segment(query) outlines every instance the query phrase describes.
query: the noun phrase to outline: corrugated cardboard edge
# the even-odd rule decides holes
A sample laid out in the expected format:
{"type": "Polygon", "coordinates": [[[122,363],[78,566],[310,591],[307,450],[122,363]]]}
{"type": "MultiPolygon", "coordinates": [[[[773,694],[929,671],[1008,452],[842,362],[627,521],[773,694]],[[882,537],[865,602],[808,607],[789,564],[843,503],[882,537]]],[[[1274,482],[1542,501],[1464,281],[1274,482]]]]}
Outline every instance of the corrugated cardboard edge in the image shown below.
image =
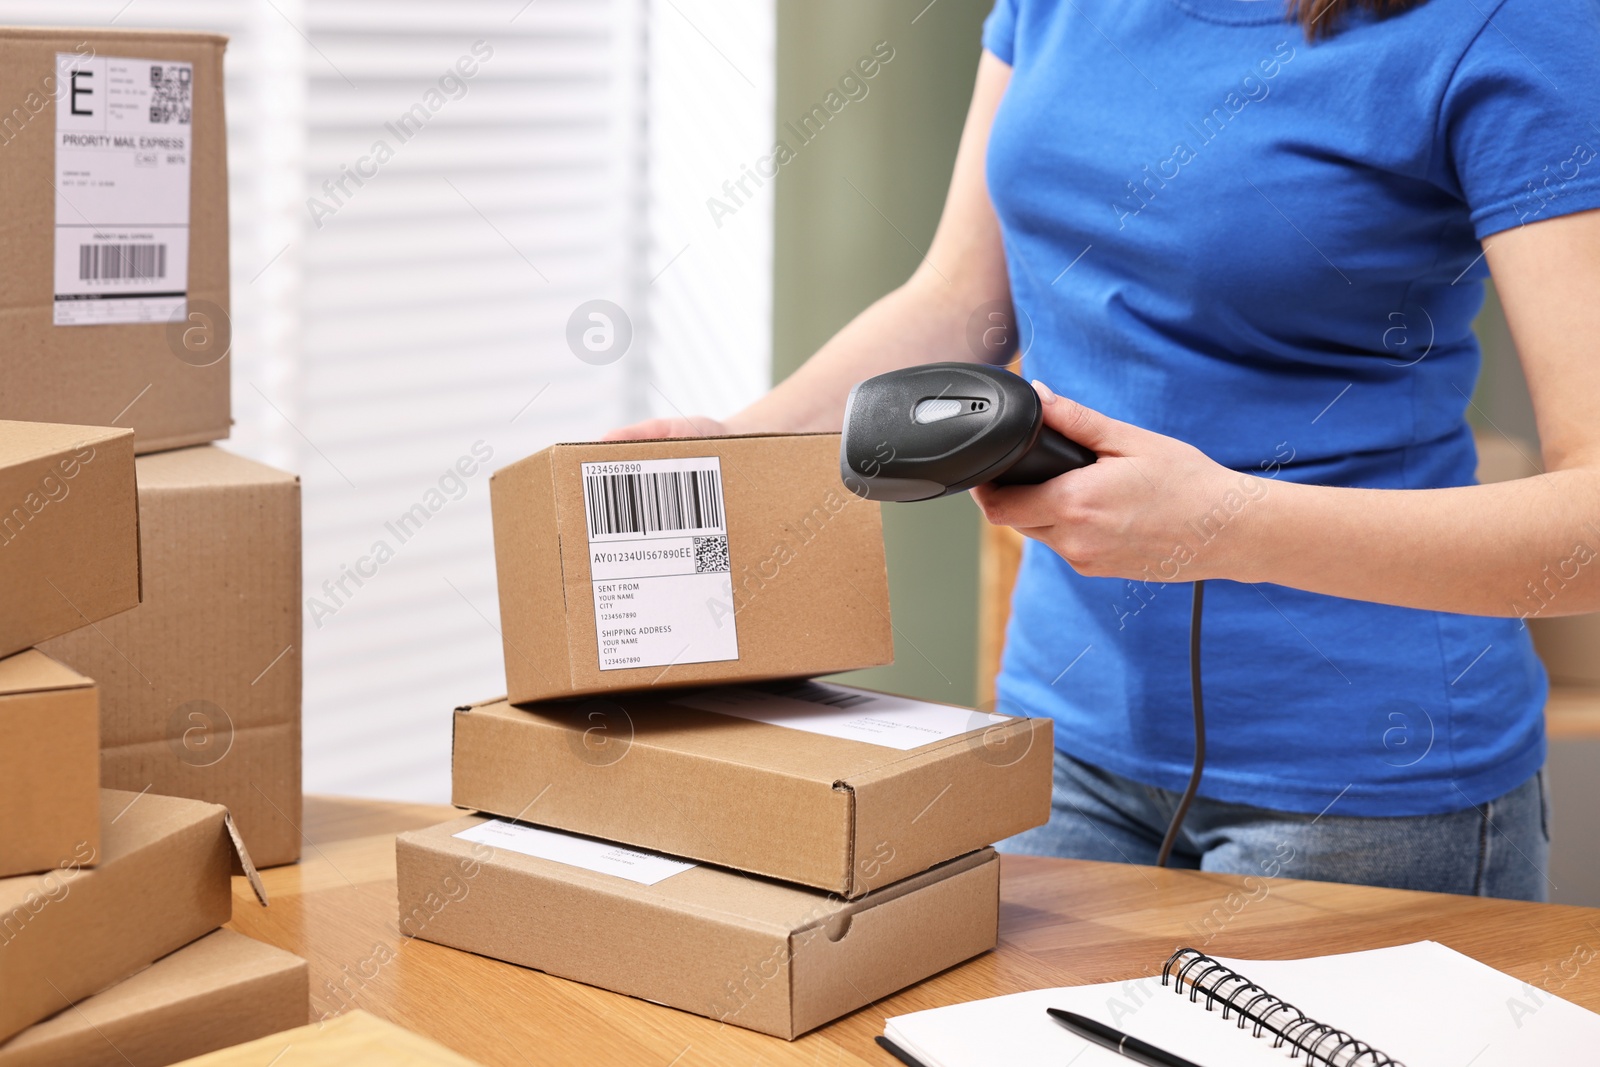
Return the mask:
{"type": "Polygon", "coordinates": [[[598,445],[628,445],[672,442],[677,443],[699,440],[726,440],[747,438],[798,437],[840,436],[840,431],[799,431],[793,432],[773,431],[732,434],[696,435],[678,437],[665,437],[616,440],[564,441],[547,447],[546,451],[567,447],[588,447],[598,445]]]}
{"type": "MultiPolygon", "coordinates": [[[[548,483],[547,488],[551,514],[555,531],[555,569],[562,603],[563,617],[570,619],[570,608],[567,597],[567,575],[564,550],[563,526],[557,502],[558,489],[553,458],[556,449],[552,448],[543,464],[543,474],[548,483]]],[[[563,660],[567,676],[561,680],[569,694],[575,690],[576,666],[576,648],[570,628],[564,627],[566,639],[563,660]]]]}
{"type": "MultiPolygon", "coordinates": [[[[990,847],[984,847],[848,904],[841,913],[796,930],[789,938],[790,1040],[915,984],[994,949],[998,943],[998,924],[1000,905],[1000,856],[990,847]],[[877,988],[862,989],[846,972],[843,976],[851,994],[833,998],[807,981],[805,964],[817,953],[806,953],[807,946],[815,945],[826,955],[829,945],[844,944],[847,948],[856,918],[869,922],[878,909],[900,910],[912,892],[970,895],[973,879],[990,879],[993,889],[984,897],[981,916],[974,905],[972,910],[953,916],[941,911],[941,919],[956,927],[955,936],[927,941],[921,962],[906,968],[905,958],[886,960],[888,968],[900,967],[901,974],[882,977],[877,988]],[[816,942],[818,931],[825,940],[816,942]]],[[[907,925],[904,916],[889,921],[907,925]]],[[[836,957],[832,966],[848,965],[836,957]]]]}
{"type": "MultiPolygon", "coordinates": [[[[868,803],[876,782],[906,773],[908,768],[933,768],[962,759],[976,731],[969,731],[889,758],[868,771],[835,783],[835,789],[848,790],[851,796],[851,864],[845,896],[849,899],[880,891],[894,882],[873,883],[865,879],[857,856],[865,856],[869,843],[860,836],[868,831],[877,808],[868,803]]],[[[1022,817],[1001,832],[989,832],[987,844],[1041,824],[1050,818],[1050,771],[1054,758],[1054,721],[1049,718],[1008,715],[1008,723],[996,723],[983,730],[1001,728],[1014,736],[1027,736],[1027,748],[1013,765],[1021,765],[1023,760],[1045,761],[1046,765],[1038,775],[1037,809],[1032,816],[1022,817]],[[1032,755],[1036,746],[1041,755],[1032,755]]],[[[979,848],[985,840],[966,840],[967,848],[979,848]]],[[[975,766],[965,766],[963,773],[982,774],[975,766]]],[[[918,865],[927,864],[928,856],[913,859],[918,865]]],[[[940,799],[935,797],[929,808],[940,799]]]]}
{"type": "Polygon", "coordinates": [[[545,577],[561,586],[564,619],[566,606],[559,523],[555,523],[555,483],[552,459],[556,445],[496,469],[489,477],[490,504],[497,591],[500,602],[500,633],[508,692],[518,689],[517,681],[527,672],[514,666],[513,657],[532,668],[542,684],[537,690],[518,696],[525,701],[560,698],[573,695],[570,638],[563,622],[559,637],[567,646],[558,657],[543,655],[544,648],[556,640],[540,640],[532,650],[527,647],[531,633],[524,633],[522,605],[529,587],[540,585],[545,577]],[[508,554],[525,573],[508,574],[503,543],[508,549],[515,523],[507,514],[508,507],[520,511],[537,507],[547,503],[547,512],[558,530],[552,556],[541,566],[534,553],[512,552],[508,554]],[[506,494],[518,501],[512,505],[506,494]],[[549,573],[541,576],[540,571],[547,568],[549,573]],[[545,481],[539,481],[542,468],[545,481]]]}
{"type": "Polygon", "coordinates": [[[141,511],[137,472],[138,438],[134,436],[129,447],[134,455],[134,526],[136,552],[137,588],[137,603],[144,604],[144,566],[141,511]]]}
{"type": "Polygon", "coordinates": [[[242,837],[231,814],[225,812],[224,823],[232,845],[238,873],[242,873],[249,883],[259,903],[264,907],[269,905],[266,890],[258,872],[251,859],[242,837]]]}
{"type": "Polygon", "coordinates": [[[43,40],[74,36],[90,36],[130,40],[175,40],[187,43],[215,43],[225,48],[231,39],[227,35],[211,31],[69,26],[40,26],[26,27],[6,26],[3,31],[8,38],[43,40]]]}

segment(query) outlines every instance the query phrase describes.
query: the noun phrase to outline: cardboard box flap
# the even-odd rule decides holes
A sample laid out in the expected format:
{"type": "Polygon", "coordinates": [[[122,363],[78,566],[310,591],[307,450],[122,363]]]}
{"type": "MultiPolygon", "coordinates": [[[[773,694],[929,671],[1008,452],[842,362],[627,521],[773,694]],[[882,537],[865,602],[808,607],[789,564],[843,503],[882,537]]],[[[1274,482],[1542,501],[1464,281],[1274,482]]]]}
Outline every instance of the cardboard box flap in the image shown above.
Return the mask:
{"type": "Polygon", "coordinates": [[[14,695],[80,688],[94,686],[93,681],[34,648],[0,659],[0,697],[14,695]]]}
{"type": "Polygon", "coordinates": [[[244,875],[259,903],[265,908],[269,903],[263,882],[251,859],[245,843],[230,812],[225,817],[225,825],[234,853],[234,873],[244,875]]]}
{"type": "MultiPolygon", "coordinates": [[[[230,839],[235,869],[250,880],[261,903],[267,904],[264,888],[226,809],[214,804],[154,794],[102,789],[101,793],[102,841],[98,864],[107,865],[149,848],[161,846],[176,834],[196,832],[207,822],[220,816],[230,839]],[[137,805],[140,819],[124,819],[137,805]]],[[[50,886],[49,879],[81,877],[87,871],[70,871],[63,876],[56,872],[0,880],[0,914],[8,911],[50,886]]]]}

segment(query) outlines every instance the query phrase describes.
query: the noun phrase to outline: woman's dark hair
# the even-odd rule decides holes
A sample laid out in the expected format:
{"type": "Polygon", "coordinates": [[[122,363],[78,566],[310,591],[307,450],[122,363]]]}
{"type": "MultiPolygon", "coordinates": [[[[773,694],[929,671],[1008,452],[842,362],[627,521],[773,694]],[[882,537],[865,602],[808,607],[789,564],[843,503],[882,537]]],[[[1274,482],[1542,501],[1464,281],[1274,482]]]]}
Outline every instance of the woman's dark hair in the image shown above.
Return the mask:
{"type": "Polygon", "coordinates": [[[1338,24],[1347,13],[1359,10],[1370,12],[1383,19],[1421,5],[1427,0],[1287,0],[1291,17],[1302,25],[1308,38],[1314,40],[1337,32],[1338,24]]]}

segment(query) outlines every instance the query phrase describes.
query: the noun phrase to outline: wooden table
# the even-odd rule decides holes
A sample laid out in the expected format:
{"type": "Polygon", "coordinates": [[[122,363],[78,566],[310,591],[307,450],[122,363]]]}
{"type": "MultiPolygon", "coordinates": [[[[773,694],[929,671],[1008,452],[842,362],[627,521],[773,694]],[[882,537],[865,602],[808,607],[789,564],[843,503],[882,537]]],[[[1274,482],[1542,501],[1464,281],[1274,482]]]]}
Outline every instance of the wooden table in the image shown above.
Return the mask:
{"type": "Polygon", "coordinates": [[[454,818],[451,808],[310,797],[305,805],[305,859],[300,865],[263,872],[271,906],[259,907],[242,878],[235,879],[233,929],[307,957],[312,975],[312,1019],[356,1006],[440,1041],[486,1065],[623,1063],[667,1066],[789,1064],[895,1066],[872,1042],[887,1015],[1037,987],[1124,979],[1153,971],[1181,943],[1235,958],[1285,958],[1434,939],[1589,1008],[1600,1011],[1600,972],[1588,967],[1564,984],[1557,969],[1579,946],[1600,947],[1600,910],[1282,880],[1266,883],[1224,876],[1089,862],[1012,857],[1004,859],[1000,948],[791,1043],[400,935],[397,925],[393,834],[454,818]]]}

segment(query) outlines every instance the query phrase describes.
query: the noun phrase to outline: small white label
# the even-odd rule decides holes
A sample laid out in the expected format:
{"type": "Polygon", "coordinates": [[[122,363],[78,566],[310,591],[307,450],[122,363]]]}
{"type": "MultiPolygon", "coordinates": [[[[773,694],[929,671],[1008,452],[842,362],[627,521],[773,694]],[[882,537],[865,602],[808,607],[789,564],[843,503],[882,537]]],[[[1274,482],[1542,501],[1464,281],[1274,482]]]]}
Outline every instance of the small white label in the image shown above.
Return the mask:
{"type": "Polygon", "coordinates": [[[668,877],[692,869],[694,864],[593,839],[501,820],[491,820],[456,833],[457,838],[624,879],[651,887],[668,877]]]}
{"type": "Polygon", "coordinates": [[[65,325],[166,322],[182,314],[187,296],[192,138],[193,67],[191,63],[57,53],[54,324],[65,325]]]}
{"type": "Polygon", "coordinates": [[[738,659],[730,564],[719,457],[582,463],[589,554],[600,670],[609,670],[738,659]]]}
{"type": "Polygon", "coordinates": [[[688,694],[674,702],[701,710],[904,751],[1009,721],[1011,717],[856,689],[852,687],[808,681],[765,686],[761,688],[721,687],[688,694]]]}

